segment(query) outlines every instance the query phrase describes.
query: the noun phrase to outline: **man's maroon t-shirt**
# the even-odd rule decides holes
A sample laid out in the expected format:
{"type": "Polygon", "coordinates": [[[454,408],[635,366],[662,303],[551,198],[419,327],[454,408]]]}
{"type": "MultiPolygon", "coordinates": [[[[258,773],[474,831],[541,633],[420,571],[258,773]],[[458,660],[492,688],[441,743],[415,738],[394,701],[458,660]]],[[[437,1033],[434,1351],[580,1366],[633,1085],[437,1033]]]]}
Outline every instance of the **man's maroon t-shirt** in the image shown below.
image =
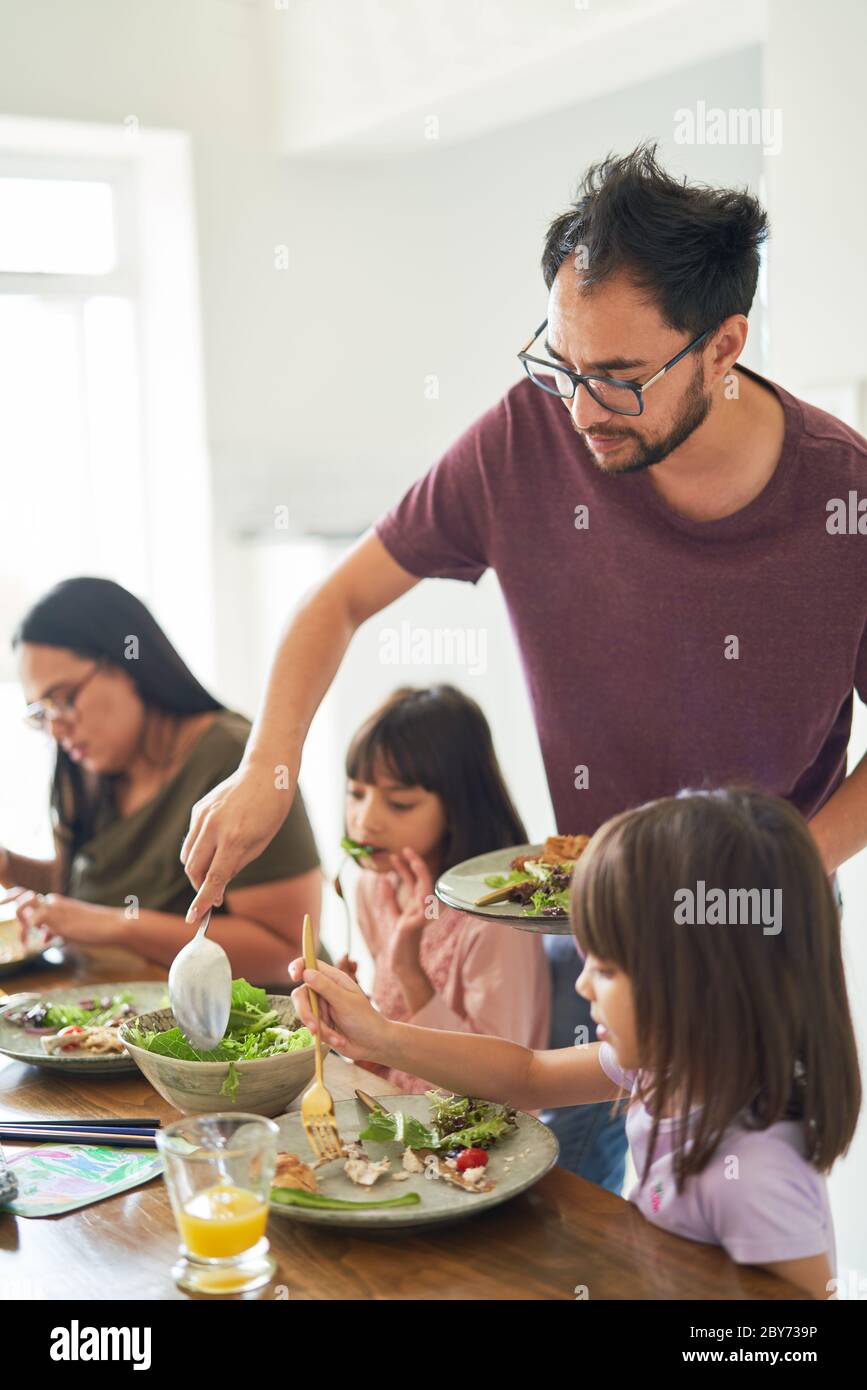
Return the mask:
{"type": "Polygon", "coordinates": [[[867,535],[857,533],[857,519],[867,531],[867,442],[856,431],[747,369],[736,368],[776,391],[785,411],[785,439],[777,468],[762,491],[746,507],[718,521],[692,521],[673,511],[656,492],[648,470],[617,476],[599,471],[561,402],[522,378],[472,426],[376,525],[376,534],[400,565],[415,575],[477,581],[488,566],[496,570],[511,619],[527,680],[559,832],[590,833],[612,814],[683,788],[744,784],[785,796],[809,819],[844,779],[854,690],[867,699],[867,535]],[[847,530],[835,533],[845,511],[847,530]]]}

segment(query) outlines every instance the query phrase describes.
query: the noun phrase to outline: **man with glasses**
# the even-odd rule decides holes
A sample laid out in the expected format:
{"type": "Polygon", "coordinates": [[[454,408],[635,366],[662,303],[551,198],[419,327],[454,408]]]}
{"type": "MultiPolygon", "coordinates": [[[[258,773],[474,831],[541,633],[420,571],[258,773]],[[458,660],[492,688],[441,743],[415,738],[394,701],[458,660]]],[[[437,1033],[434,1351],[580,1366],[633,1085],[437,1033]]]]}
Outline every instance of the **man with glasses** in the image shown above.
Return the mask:
{"type": "MultiPolygon", "coordinates": [[[[548,229],[541,266],[549,293],[547,320],[520,351],[523,375],[376,524],[296,613],[277,654],[264,703],[240,769],[196,806],[181,854],[198,893],[194,917],[221,896],[229,879],[270,840],[287,809],[307,729],[357,627],[426,576],[477,581],[489,566],[497,572],[525,671],[559,833],[591,833],[612,814],[684,788],[743,783],[789,798],[809,821],[829,874],[867,843],[867,760],[845,775],[854,690],[867,697],[865,538],[829,526],[829,503],[867,489],[867,441],[847,426],[740,364],[768,223],[751,194],[682,183],[661,169],[650,146],[590,168],[575,203],[548,229]],[[275,766],[291,769],[289,793],[274,789],[275,766]]],[[[564,1166],[619,1192],[624,1168],[623,1119],[600,1105],[553,1112],[564,1166]]],[[[576,956],[570,937],[548,937],[554,991],[551,1046],[565,1047],[594,1037],[587,1004],[575,996],[576,956]]]]}

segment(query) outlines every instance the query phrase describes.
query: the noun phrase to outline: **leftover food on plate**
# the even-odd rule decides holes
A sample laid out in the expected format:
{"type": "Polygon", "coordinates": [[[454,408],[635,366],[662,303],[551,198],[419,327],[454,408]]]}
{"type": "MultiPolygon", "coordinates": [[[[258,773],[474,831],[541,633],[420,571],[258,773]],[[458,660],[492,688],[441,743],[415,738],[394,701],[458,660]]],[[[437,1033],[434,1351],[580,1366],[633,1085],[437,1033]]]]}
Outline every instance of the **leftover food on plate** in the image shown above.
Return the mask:
{"type": "MultiPolygon", "coordinates": [[[[278,1153],[272,1199],[303,1204],[303,1197],[283,1198],[279,1191],[316,1196],[323,1207],[335,1199],[341,1209],[352,1206],[368,1207],[369,1203],[355,1203],[343,1198],[327,1198],[318,1192],[316,1169],[342,1161],[344,1174],[351,1184],[370,1188],[387,1174],[393,1181],[405,1181],[413,1175],[433,1180],[441,1179],[468,1192],[491,1192],[496,1185],[488,1176],[489,1148],[501,1138],[516,1131],[516,1112],[512,1107],[491,1102],[430,1091],[425,1094],[432,1110],[428,1125],[403,1112],[376,1110],[357,1140],[344,1144],[340,1159],[321,1159],[309,1165],[291,1153],[278,1153]],[[363,1148],[362,1140],[379,1143],[395,1142],[402,1146],[400,1170],[392,1172],[390,1157],[373,1160],[363,1148]]],[[[374,1205],[407,1205],[410,1197],[420,1201],[418,1193],[374,1205]]]]}
{"type": "Polygon", "coordinates": [[[50,1036],[42,1036],[41,1046],[48,1055],[54,1055],[58,1053],[75,1053],[79,1055],[98,1055],[125,1054],[125,1048],[116,1029],[109,1026],[87,1026],[71,1025],[50,1036]]]}
{"type": "Polygon", "coordinates": [[[131,992],[125,990],[118,993],[84,997],[75,1004],[63,1004],[52,1001],[50,995],[27,994],[22,1000],[2,1009],[2,1016],[5,1022],[18,1026],[28,1033],[49,1035],[73,1027],[84,1029],[115,1029],[134,1016],[137,1011],[131,992]]]}

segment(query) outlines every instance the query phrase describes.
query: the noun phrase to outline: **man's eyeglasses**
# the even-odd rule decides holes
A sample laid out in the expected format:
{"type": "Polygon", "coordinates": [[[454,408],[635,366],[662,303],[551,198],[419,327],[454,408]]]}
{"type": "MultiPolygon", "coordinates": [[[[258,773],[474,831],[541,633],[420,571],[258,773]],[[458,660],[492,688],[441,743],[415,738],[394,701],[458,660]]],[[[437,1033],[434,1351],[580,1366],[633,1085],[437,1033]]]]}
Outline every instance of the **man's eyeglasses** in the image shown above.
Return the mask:
{"type": "Polygon", "coordinates": [[[642,414],[644,409],[644,393],[658,380],[713,332],[711,327],[695,338],[658,370],[648,381],[643,384],[609,377],[580,374],[563,365],[530,355],[530,350],[547,325],[547,318],[517,355],[532,382],[547,393],[569,400],[573,399],[579,385],[583,384],[594,401],[607,410],[619,414],[636,416],[642,414]]]}
{"type": "Polygon", "coordinates": [[[57,719],[72,719],[77,712],[77,701],[82,691],[93,678],[101,667],[101,663],[97,662],[92,669],[82,680],[72,687],[59,699],[48,699],[34,702],[25,708],[24,719],[28,726],[40,730],[44,730],[57,719]]]}

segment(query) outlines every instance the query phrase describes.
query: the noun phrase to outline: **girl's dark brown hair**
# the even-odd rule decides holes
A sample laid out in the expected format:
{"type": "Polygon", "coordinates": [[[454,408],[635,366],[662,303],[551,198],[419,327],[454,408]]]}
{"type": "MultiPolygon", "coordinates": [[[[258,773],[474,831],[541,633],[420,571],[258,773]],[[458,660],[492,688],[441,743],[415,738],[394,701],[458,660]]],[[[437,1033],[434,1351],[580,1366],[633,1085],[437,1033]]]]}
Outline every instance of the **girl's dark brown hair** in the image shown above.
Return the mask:
{"type": "Polygon", "coordinates": [[[526,831],[512,801],[497,762],[489,725],[478,703],[452,685],[442,684],[426,688],[399,687],[365,722],[352,739],[346,758],[346,774],[349,779],[372,784],[383,774],[406,786],[420,786],[441,796],[447,823],[442,849],[442,868],[448,868],[478,854],[526,842],[526,831]]]}
{"type": "Polygon", "coordinates": [[[637,1044],[642,1063],[637,1092],[654,1119],[642,1186],[650,1171],[660,1121],[678,1094],[677,1117],[684,1127],[691,1107],[702,1106],[690,1132],[693,1146],[679,1148],[675,1163],[677,1187],[705,1167],[730,1123],[761,1130],[780,1120],[798,1118],[804,1124],[805,1156],[820,1171],[827,1171],[852,1142],[861,1101],[859,1065],[844,976],[839,912],[814,840],[800,813],[780,798],[737,788],[706,792],[687,791],[615,816],[599,828],[579,861],[572,881],[572,927],[580,949],[622,970],[632,980],[637,1044]],[[696,889],[700,880],[710,889],[737,890],[781,890],[781,930],[766,935],[761,924],[687,925],[676,921],[676,893],[696,889]]]}

